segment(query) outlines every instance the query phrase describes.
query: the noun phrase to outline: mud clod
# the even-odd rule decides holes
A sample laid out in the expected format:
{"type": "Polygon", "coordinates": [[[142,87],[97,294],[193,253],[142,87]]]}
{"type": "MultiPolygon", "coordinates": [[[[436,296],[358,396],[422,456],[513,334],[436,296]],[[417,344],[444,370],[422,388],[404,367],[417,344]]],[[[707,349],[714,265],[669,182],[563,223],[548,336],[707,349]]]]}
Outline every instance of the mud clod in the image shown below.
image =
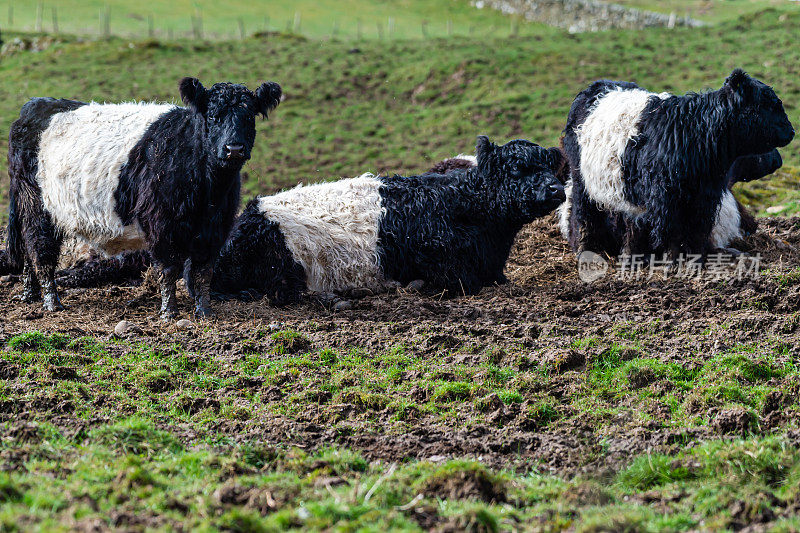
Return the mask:
{"type": "Polygon", "coordinates": [[[734,434],[746,435],[755,430],[756,426],[756,417],[752,412],[742,408],[723,409],[718,413],[712,423],[712,426],[721,434],[734,434]]]}
{"type": "Polygon", "coordinates": [[[475,499],[489,503],[501,503],[506,501],[506,490],[502,481],[482,468],[476,468],[457,471],[437,473],[432,476],[424,483],[423,492],[427,495],[444,499],[475,499]]]}

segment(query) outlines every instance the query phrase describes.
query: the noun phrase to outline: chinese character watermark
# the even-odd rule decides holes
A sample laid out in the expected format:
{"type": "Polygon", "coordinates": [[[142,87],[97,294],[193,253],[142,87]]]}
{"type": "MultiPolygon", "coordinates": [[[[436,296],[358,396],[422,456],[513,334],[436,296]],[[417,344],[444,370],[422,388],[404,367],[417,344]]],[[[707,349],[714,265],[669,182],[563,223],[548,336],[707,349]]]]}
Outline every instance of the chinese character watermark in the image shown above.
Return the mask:
{"type": "Polygon", "coordinates": [[[699,254],[682,254],[673,259],[653,254],[624,254],[610,260],[591,251],[584,251],[578,257],[578,273],[581,280],[589,284],[610,274],[619,280],[632,281],[673,278],[678,279],[711,281],[753,279],[759,278],[761,258],[760,254],[752,255],[736,255],[721,253],[708,254],[705,259],[699,254]]]}

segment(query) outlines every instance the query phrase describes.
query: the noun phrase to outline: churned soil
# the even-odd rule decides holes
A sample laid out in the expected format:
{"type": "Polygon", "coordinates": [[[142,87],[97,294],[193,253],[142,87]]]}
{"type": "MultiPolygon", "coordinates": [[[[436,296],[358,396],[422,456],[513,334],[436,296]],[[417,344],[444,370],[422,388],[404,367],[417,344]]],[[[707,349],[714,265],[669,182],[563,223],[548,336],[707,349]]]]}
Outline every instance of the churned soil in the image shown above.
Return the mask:
{"type": "MultiPolygon", "coordinates": [[[[673,452],[692,442],[717,435],[769,432],[788,423],[780,406],[796,401],[797,387],[776,378],[777,397],[765,401],[762,412],[752,414],[679,395],[683,405],[681,417],[659,400],[673,387],[665,377],[644,366],[628,374],[619,396],[595,399],[601,413],[577,399],[593,398],[587,377],[613,348],[616,360],[626,362],[646,355],[649,359],[694,370],[735,345],[758,346],[767,339],[771,351],[779,344],[785,357],[797,360],[800,290],[800,219],[761,219],[759,232],[737,246],[751,255],[760,254],[760,277],[739,279],[660,279],[621,280],[611,275],[587,285],[578,278],[575,258],[558,232],[553,216],[529,225],[520,233],[507,266],[508,285],[489,287],[469,298],[399,289],[391,293],[306,299],[303,303],[279,309],[265,302],[217,301],[215,318],[197,323],[189,316],[190,300],[182,289],[179,303],[192,324],[163,323],[158,316],[159,299],[151,273],[138,281],[89,289],[64,289],[62,299],[68,309],[57,313],[44,313],[38,304],[25,305],[15,300],[22,286],[13,276],[0,283],[0,341],[30,330],[114,340],[114,327],[123,319],[132,325],[123,341],[178,346],[195,357],[213,358],[229,369],[253,350],[272,350],[277,341],[269,337],[254,348],[254,331],[299,331],[297,345],[283,345],[272,358],[327,349],[364,351],[366,358],[400,345],[416,357],[423,357],[441,381],[459,368],[492,365],[530,376],[517,400],[509,401],[494,394],[440,392],[437,401],[448,402],[448,414],[412,407],[399,418],[395,407],[357,397],[331,394],[322,388],[302,391],[302,373],[269,380],[243,376],[237,388],[212,391],[187,410],[213,409],[243,391],[259,391],[264,402],[277,407],[270,414],[242,420],[222,417],[213,426],[164,423],[182,440],[197,441],[210,431],[240,441],[257,441],[309,449],[336,444],[357,450],[370,459],[476,457],[493,466],[532,466],[559,473],[602,472],[645,451],[673,452]],[[311,399],[306,410],[280,410],[287,397],[303,392],[311,399]],[[551,411],[535,409],[541,398],[549,399],[551,411]],[[695,414],[709,423],[695,423],[695,414]]],[[[0,421],[46,420],[65,429],[107,422],[75,415],[74,406],[32,399],[22,393],[0,405],[0,421]]],[[[398,378],[414,385],[397,394],[414,407],[431,403],[434,392],[417,369],[398,378]]],[[[19,379],[19,368],[7,361],[0,363],[0,373],[10,391],[31,387],[19,379]]],[[[482,479],[465,484],[488,499],[503,500],[482,479]]],[[[41,380],[75,379],[74,370],[60,368],[41,380]]],[[[166,380],[152,385],[151,394],[169,394],[177,385],[166,380]]],[[[448,491],[449,487],[431,487],[431,491],[448,491]]]]}

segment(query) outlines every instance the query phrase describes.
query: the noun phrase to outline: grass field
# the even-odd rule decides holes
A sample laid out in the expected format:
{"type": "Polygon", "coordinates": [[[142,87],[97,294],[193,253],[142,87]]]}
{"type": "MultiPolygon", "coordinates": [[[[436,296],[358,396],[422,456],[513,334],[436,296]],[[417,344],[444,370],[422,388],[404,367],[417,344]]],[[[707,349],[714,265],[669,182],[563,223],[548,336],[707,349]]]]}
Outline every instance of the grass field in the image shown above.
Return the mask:
{"type": "Polygon", "coordinates": [[[53,11],[55,7],[59,32],[83,35],[104,35],[106,12],[111,35],[149,37],[151,29],[155,37],[195,37],[196,17],[202,17],[202,37],[214,39],[239,38],[243,28],[245,35],[260,31],[280,31],[299,34],[313,38],[372,39],[415,39],[461,35],[504,37],[513,31],[525,36],[537,25],[508,17],[487,8],[476,17],[476,10],[465,0],[428,1],[424,0],[385,0],[378,2],[363,0],[299,0],[292,2],[233,0],[216,1],[202,0],[153,1],[133,3],[123,0],[61,0],[37,1],[1,0],[0,5],[0,28],[22,31],[54,31],[53,11]],[[9,26],[9,7],[12,20],[9,26]]]}

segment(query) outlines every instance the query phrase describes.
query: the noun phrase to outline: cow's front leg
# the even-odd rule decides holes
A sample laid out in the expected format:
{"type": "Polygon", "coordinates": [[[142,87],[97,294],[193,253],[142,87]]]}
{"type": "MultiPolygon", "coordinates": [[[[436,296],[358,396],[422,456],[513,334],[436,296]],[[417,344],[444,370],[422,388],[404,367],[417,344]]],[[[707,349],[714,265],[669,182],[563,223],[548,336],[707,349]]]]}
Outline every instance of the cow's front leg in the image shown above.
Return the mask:
{"type": "Polygon", "coordinates": [[[195,302],[195,313],[198,318],[207,318],[213,316],[213,312],[211,308],[210,286],[213,270],[212,265],[208,264],[197,265],[192,261],[190,272],[190,278],[192,283],[195,302]]]}
{"type": "Polygon", "coordinates": [[[162,302],[161,309],[161,316],[163,320],[170,321],[176,318],[178,314],[176,291],[176,282],[179,276],[180,269],[175,266],[163,267],[162,265],[160,279],[160,286],[162,302]]]}
{"type": "Polygon", "coordinates": [[[33,268],[29,261],[26,258],[23,268],[22,278],[23,282],[23,290],[19,298],[23,303],[32,303],[42,299],[40,284],[33,268]]]}
{"type": "Polygon", "coordinates": [[[59,311],[64,309],[64,306],[61,302],[57,290],[55,279],[55,267],[51,266],[40,269],[40,276],[43,292],[43,306],[46,311],[59,311]]]}

